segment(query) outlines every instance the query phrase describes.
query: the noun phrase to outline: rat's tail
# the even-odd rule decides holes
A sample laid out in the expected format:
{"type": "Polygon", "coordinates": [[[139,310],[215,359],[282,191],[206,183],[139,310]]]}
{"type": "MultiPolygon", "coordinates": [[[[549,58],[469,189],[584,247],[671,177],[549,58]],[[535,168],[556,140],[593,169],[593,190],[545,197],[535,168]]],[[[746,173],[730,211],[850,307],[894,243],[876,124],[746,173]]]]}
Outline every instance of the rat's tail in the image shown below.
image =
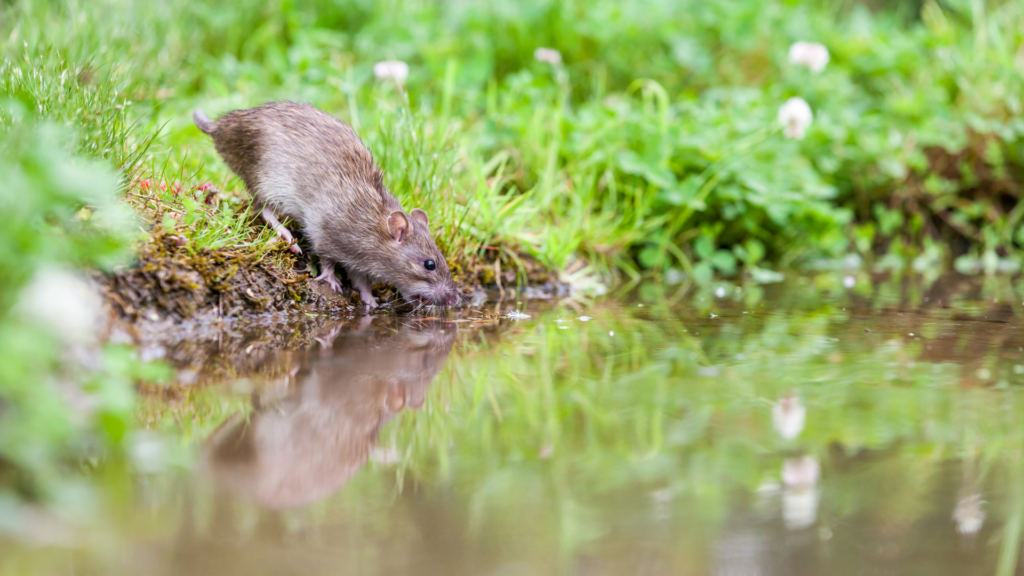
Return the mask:
{"type": "Polygon", "coordinates": [[[214,123],[205,114],[202,110],[196,109],[193,113],[193,118],[194,122],[199,129],[206,134],[212,136],[214,128],[214,123]]]}

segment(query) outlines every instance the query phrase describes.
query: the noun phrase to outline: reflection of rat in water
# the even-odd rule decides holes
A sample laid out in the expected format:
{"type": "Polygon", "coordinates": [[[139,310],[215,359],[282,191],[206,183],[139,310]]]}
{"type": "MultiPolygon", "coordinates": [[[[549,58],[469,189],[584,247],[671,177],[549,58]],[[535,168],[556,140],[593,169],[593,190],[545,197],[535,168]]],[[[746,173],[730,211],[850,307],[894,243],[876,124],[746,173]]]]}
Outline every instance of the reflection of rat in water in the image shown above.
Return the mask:
{"type": "MultiPolygon", "coordinates": [[[[377,279],[393,283],[406,299],[416,299],[446,307],[458,303],[458,292],[444,258],[431,238],[427,214],[421,209],[404,212],[398,200],[384,186],[382,172],[352,127],[311,105],[277,101],[256,108],[230,112],[214,122],[197,109],[193,117],[198,128],[213,138],[217,150],[229,167],[241,177],[265,220],[288,242],[294,241],[290,233],[277,219],[274,212],[289,216],[301,226],[321,261],[322,274],[318,277],[340,293],[341,286],[334,272],[335,265],[341,264],[369,310],[378,306],[369,288],[377,279]]],[[[291,250],[302,252],[294,243],[291,250]]]]}
{"type": "Polygon", "coordinates": [[[406,329],[383,341],[371,342],[353,335],[337,346],[333,357],[315,362],[298,373],[295,387],[277,402],[264,406],[248,417],[237,415],[229,419],[210,436],[204,450],[204,467],[220,486],[272,508],[290,508],[311,503],[337,491],[364,465],[383,425],[403,408],[419,409],[424,403],[427,388],[445,362],[453,345],[457,329],[454,324],[436,324],[425,329],[406,329]]]}

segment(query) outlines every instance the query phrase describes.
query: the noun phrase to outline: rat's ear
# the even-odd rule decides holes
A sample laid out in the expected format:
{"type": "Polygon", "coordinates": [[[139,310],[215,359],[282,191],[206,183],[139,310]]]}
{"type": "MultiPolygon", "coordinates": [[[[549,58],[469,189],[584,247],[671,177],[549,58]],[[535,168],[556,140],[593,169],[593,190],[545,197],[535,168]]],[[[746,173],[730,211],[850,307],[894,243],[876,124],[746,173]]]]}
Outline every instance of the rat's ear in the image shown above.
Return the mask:
{"type": "Polygon", "coordinates": [[[423,210],[416,208],[418,209],[413,209],[410,213],[411,217],[422,224],[426,228],[429,230],[429,220],[427,214],[423,210]]]}
{"type": "Polygon", "coordinates": [[[407,216],[403,211],[393,211],[388,218],[388,230],[393,239],[399,243],[403,242],[406,238],[412,234],[412,228],[407,216]]]}

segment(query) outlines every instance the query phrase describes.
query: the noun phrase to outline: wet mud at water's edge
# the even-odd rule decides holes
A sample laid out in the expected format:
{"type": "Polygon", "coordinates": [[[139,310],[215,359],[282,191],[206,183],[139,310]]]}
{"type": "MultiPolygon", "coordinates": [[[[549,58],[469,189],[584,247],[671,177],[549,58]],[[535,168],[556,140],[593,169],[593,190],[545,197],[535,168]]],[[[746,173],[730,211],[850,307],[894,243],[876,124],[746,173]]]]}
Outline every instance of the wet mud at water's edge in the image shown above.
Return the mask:
{"type": "MultiPolygon", "coordinates": [[[[327,313],[353,309],[362,306],[358,293],[351,288],[344,271],[340,271],[345,291],[341,294],[335,293],[322,283],[313,281],[309,271],[309,255],[296,256],[279,246],[258,251],[251,248],[204,250],[192,251],[183,238],[156,227],[138,250],[135,263],[131,267],[96,277],[119,318],[129,320],[169,318],[178,321],[196,318],[224,318],[263,314],[327,313]]],[[[564,287],[557,282],[556,276],[532,259],[520,259],[521,270],[502,270],[485,259],[472,258],[469,262],[455,266],[453,276],[462,289],[464,303],[481,302],[483,285],[512,286],[524,279],[544,296],[564,292],[564,287]]],[[[374,295],[383,306],[407,310],[413,307],[400,300],[394,287],[380,282],[373,289],[374,295]]]]}

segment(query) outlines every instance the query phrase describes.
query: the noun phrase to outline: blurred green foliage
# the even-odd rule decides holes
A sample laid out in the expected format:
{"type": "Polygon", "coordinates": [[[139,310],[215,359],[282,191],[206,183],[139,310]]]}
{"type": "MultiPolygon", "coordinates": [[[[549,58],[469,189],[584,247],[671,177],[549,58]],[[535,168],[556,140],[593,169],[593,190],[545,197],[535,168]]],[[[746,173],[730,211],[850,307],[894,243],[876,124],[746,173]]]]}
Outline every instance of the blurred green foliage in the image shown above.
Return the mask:
{"type": "Polygon", "coordinates": [[[117,453],[134,417],[133,380],[159,378],[161,369],[142,366],[131,348],[99,343],[106,317],[101,297],[74,268],[108,269],[130,256],[132,212],[119,200],[116,174],[105,164],[73,159],[66,150],[75,136],[51,124],[37,125],[24,119],[27,112],[15,101],[3,101],[5,118],[15,119],[4,127],[0,156],[0,209],[6,220],[0,228],[0,511],[0,531],[24,529],[20,501],[50,503],[66,518],[80,512],[83,501],[70,472],[111,451],[117,453]]]}

